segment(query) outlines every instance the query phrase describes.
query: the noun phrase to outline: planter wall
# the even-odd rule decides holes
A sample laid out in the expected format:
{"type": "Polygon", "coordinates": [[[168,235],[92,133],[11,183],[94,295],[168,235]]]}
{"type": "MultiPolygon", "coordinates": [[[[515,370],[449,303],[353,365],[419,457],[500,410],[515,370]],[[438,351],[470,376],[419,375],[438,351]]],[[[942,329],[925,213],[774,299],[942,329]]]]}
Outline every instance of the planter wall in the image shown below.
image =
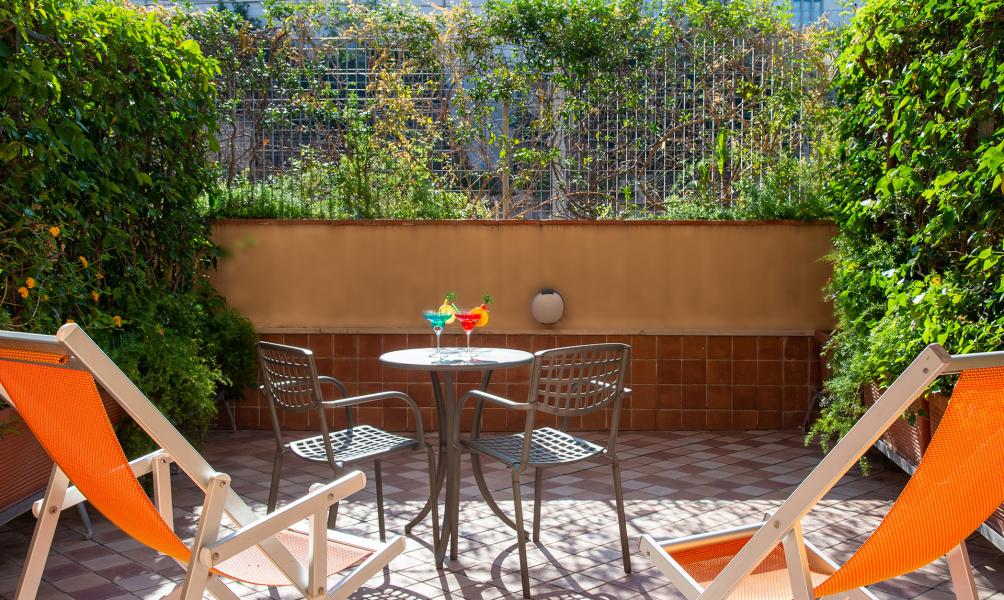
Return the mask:
{"type": "MultiPolygon", "coordinates": [[[[897,419],[875,444],[877,449],[907,472],[911,474],[918,464],[930,440],[930,421],[928,415],[930,411],[927,398],[922,398],[914,403],[911,411],[914,416],[912,421],[905,418],[897,419]]],[[[867,387],[864,391],[864,401],[867,406],[873,404],[883,392],[874,384],[867,387]]]]}
{"type": "MultiPolygon", "coordinates": [[[[914,424],[910,424],[906,419],[898,419],[874,446],[878,450],[908,473],[912,474],[916,469],[947,407],[948,397],[936,394],[917,401],[912,409],[918,413],[914,424]]],[[[1002,504],[980,528],[979,533],[1004,552],[1004,506],[1002,504]]],[[[870,404],[877,399],[880,392],[874,384],[864,391],[865,403],[870,404]]]]}
{"type": "MultiPolygon", "coordinates": [[[[32,502],[39,497],[47,485],[52,466],[52,462],[33,436],[19,421],[15,431],[7,433],[0,441],[0,520],[1,524],[29,509],[32,502]]],[[[117,423],[125,414],[124,410],[114,401],[103,395],[104,404],[112,423],[117,423]]],[[[0,408],[0,422],[6,422],[16,415],[14,408],[0,408]]]]}
{"type": "MultiPolygon", "coordinates": [[[[6,433],[0,441],[0,477],[0,524],[6,521],[27,509],[38,494],[46,486],[51,469],[52,463],[48,456],[31,434],[25,430],[23,424],[18,423],[15,430],[6,433]]],[[[15,416],[14,410],[8,407],[0,410],[0,422],[6,422],[15,416]]]]}
{"type": "Polygon", "coordinates": [[[825,258],[831,251],[835,229],[831,224],[782,222],[520,221],[392,222],[382,221],[222,221],[213,225],[213,238],[227,253],[212,276],[213,286],[263,331],[273,333],[427,333],[421,310],[438,306],[445,291],[456,291],[462,304],[480,303],[481,294],[492,294],[496,301],[486,333],[604,335],[666,334],[731,335],[735,334],[812,336],[816,330],[833,328],[834,317],[822,291],[832,271],[825,258]],[[541,325],[530,316],[530,301],[544,287],[560,292],[566,307],[564,318],[552,325],[541,325]]]}
{"type": "MultiPolygon", "coordinates": [[[[800,427],[810,401],[820,385],[818,351],[810,336],[533,335],[474,334],[471,344],[521,349],[531,351],[558,346],[610,341],[632,344],[632,358],[628,379],[633,395],[625,401],[621,425],[624,430],[727,429],[792,429],[800,427]]],[[[421,407],[425,428],[436,429],[433,395],[428,373],[382,367],[377,359],[382,352],[432,344],[431,334],[262,334],[262,339],[313,349],[319,372],[342,378],[351,393],[368,393],[390,389],[404,390],[413,396],[421,407]]],[[[396,403],[359,409],[358,421],[393,430],[404,430],[413,426],[409,412],[396,403]]],[[[245,400],[234,407],[239,428],[271,429],[271,419],[266,400],[255,391],[248,391],[245,400]]],[[[513,398],[527,398],[529,367],[498,371],[491,381],[490,392],[513,398]]],[[[491,431],[523,430],[522,414],[489,407],[486,411],[486,427],[491,431]]],[[[314,414],[285,414],[285,427],[294,430],[312,430],[318,427],[314,414]]],[[[609,426],[609,416],[599,413],[570,425],[581,430],[601,430],[609,426]]],[[[479,382],[478,374],[460,374],[458,389],[468,389],[479,382]]],[[[444,334],[443,345],[463,344],[458,334],[444,334]]],[[[341,423],[342,412],[332,412],[327,422],[341,423]]]]}
{"type": "MultiPolygon", "coordinates": [[[[461,304],[477,303],[484,292],[496,297],[487,329],[477,331],[472,343],[529,350],[600,341],[621,341],[633,345],[630,384],[634,391],[621,424],[625,429],[754,429],[798,428],[820,383],[819,349],[814,332],[833,327],[833,317],[822,291],[831,271],[824,258],[832,249],[833,226],[825,223],[625,222],[541,221],[409,222],[225,221],[214,224],[213,237],[226,253],[213,277],[213,285],[255,324],[264,339],[313,348],[321,371],[338,377],[359,393],[388,389],[408,390],[423,406],[425,426],[435,428],[429,375],[382,368],[377,359],[382,351],[433,344],[430,331],[420,311],[437,306],[446,290],[457,292],[461,304]],[[530,301],[541,288],[557,289],[565,301],[565,316],[553,325],[540,325],[531,316],[530,301]]],[[[239,427],[270,428],[268,408],[253,390],[236,408],[239,427]]],[[[389,406],[362,409],[360,419],[393,430],[409,426],[406,410],[389,406]]],[[[497,372],[491,390],[515,398],[526,397],[527,370],[497,372]]],[[[489,420],[489,429],[503,430],[522,426],[499,412],[489,420]]],[[[309,416],[299,415],[285,425],[292,429],[314,429],[309,416]]],[[[608,417],[602,415],[577,425],[585,429],[604,429],[608,417]]],[[[462,344],[454,325],[444,336],[443,344],[462,344]]]]}
{"type": "MultiPolygon", "coordinates": [[[[1004,551],[1004,505],[1001,505],[987,520],[980,529],[980,533],[987,539],[1002,551],[1004,551]]],[[[941,395],[935,395],[929,398],[930,422],[931,432],[934,433],[944,414],[948,404],[948,398],[941,395]]]]}

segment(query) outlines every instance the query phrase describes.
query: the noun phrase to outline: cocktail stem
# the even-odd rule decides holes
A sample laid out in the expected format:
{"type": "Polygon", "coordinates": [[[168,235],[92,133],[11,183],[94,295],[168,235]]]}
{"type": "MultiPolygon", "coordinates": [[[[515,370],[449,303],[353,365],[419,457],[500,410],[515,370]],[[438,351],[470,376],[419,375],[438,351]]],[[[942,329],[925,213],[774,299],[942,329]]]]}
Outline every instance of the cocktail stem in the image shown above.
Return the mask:
{"type": "Polygon", "coordinates": [[[441,356],[440,343],[440,338],[442,330],[442,327],[437,326],[433,328],[436,340],[436,355],[437,357],[441,356]]]}
{"type": "Polygon", "coordinates": [[[466,333],[467,343],[467,352],[468,360],[472,360],[472,355],[470,343],[471,334],[472,330],[466,330],[465,333],[466,333]]]}

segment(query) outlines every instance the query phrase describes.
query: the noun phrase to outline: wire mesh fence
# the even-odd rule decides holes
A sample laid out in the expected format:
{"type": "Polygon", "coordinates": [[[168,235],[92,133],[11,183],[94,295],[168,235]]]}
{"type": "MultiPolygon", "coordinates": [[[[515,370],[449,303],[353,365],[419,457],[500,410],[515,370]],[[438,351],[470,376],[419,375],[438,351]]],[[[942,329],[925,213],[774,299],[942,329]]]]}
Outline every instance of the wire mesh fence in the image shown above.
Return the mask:
{"type": "MultiPolygon", "coordinates": [[[[739,39],[724,43],[703,42],[664,50],[660,58],[631,77],[643,93],[613,94],[574,110],[565,110],[579,93],[553,84],[548,73],[539,73],[533,92],[501,101],[484,100],[476,112],[470,105],[470,80],[454,80],[445,69],[401,67],[395,75],[412,113],[395,116],[431,139],[426,159],[439,190],[459,194],[504,217],[549,218],[659,211],[666,199],[682,196],[695,189],[729,203],[734,182],[754,167],[759,153],[782,151],[796,157],[807,155],[811,141],[796,112],[786,127],[766,126],[762,117],[772,111],[772,98],[803,93],[805,67],[798,47],[784,41],[739,39]],[[483,120],[473,124],[467,116],[479,111],[483,120]]],[[[352,119],[365,121],[370,127],[394,111],[395,96],[382,82],[408,61],[405,51],[379,51],[348,38],[315,38],[303,44],[302,63],[278,80],[270,76],[254,87],[229,86],[244,91],[222,97],[218,160],[227,202],[251,206],[264,200],[303,209],[295,216],[308,216],[336,183],[333,165],[352,159],[352,119]]],[[[221,79],[244,76],[240,73],[223,73],[221,79]]]]}

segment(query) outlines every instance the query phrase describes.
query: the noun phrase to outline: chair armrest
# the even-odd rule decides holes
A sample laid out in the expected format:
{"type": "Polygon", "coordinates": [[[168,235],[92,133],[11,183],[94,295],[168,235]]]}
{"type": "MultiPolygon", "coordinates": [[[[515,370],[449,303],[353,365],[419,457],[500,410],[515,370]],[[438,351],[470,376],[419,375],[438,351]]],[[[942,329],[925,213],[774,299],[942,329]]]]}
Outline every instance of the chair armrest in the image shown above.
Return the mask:
{"type": "MultiPolygon", "coordinates": [[[[158,449],[146,455],[137,458],[130,461],[129,464],[134,476],[138,478],[151,473],[155,461],[165,456],[169,462],[173,462],[173,458],[163,449],[158,449]]],[[[60,506],[60,510],[64,511],[88,500],[76,486],[69,486],[66,491],[60,506]]],[[[44,497],[32,503],[31,508],[33,515],[38,519],[44,502],[44,497]]]]}
{"type": "Polygon", "coordinates": [[[481,415],[482,403],[485,401],[502,406],[508,409],[526,413],[525,420],[527,431],[531,429],[536,407],[535,403],[517,402],[480,390],[471,390],[462,396],[457,406],[457,427],[461,421],[459,417],[469,398],[476,398],[478,402],[474,415],[474,421],[471,433],[471,439],[479,439],[481,431],[481,415]]]}
{"type": "Polygon", "coordinates": [[[330,376],[323,376],[319,375],[317,378],[320,383],[329,383],[335,385],[338,389],[342,396],[342,398],[346,398],[350,397],[347,388],[341,381],[334,377],[330,376]]]}
{"type": "Polygon", "coordinates": [[[354,471],[328,484],[323,485],[305,496],[249,524],[203,548],[199,558],[205,565],[212,567],[267,539],[271,538],[295,524],[335,504],[365,487],[366,477],[361,471],[354,471]]]}
{"type": "Polygon", "coordinates": [[[532,404],[523,402],[517,402],[480,390],[471,390],[464,395],[458,404],[458,411],[461,411],[470,398],[477,398],[481,400],[501,405],[513,410],[527,411],[531,409],[532,404]]]}
{"type": "Polygon", "coordinates": [[[408,405],[414,415],[416,424],[416,435],[419,442],[424,442],[424,430],[420,411],[418,406],[414,399],[406,393],[393,391],[387,391],[335,400],[321,402],[321,406],[334,408],[349,407],[361,404],[391,399],[401,400],[408,405]]]}

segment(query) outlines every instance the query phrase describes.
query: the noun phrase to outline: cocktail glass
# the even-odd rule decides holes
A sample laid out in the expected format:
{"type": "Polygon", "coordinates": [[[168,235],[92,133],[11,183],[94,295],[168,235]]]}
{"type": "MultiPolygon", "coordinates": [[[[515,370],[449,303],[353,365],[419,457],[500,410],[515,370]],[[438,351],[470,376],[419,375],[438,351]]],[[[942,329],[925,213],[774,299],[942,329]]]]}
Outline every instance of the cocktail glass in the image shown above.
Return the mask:
{"type": "Polygon", "coordinates": [[[430,356],[437,359],[441,358],[442,354],[440,348],[440,337],[444,327],[451,315],[432,310],[426,310],[422,314],[432,327],[436,340],[436,352],[430,356]]]}
{"type": "Polygon", "coordinates": [[[480,319],[481,315],[467,311],[457,311],[456,316],[460,323],[467,337],[467,357],[470,361],[473,357],[470,345],[470,339],[471,333],[480,319]]]}

